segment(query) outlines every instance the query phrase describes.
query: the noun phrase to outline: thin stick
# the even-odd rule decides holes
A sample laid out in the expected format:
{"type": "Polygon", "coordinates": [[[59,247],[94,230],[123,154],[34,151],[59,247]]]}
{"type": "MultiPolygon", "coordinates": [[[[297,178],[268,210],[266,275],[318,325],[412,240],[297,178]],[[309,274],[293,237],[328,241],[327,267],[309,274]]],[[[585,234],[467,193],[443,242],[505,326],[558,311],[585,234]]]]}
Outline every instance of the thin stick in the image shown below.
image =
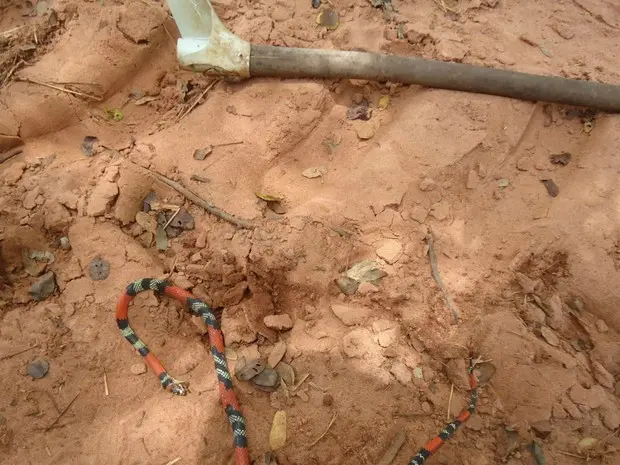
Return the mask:
{"type": "Polygon", "coordinates": [[[321,440],[328,432],[331,427],[335,421],[337,417],[338,413],[336,412],[333,416],[327,428],[320,437],[319,437],[311,444],[307,447],[311,447],[313,446],[321,440]]]}
{"type": "Polygon", "coordinates": [[[210,183],[210,179],[193,174],[190,177],[190,179],[198,182],[206,183],[210,183]]]}
{"type": "Polygon", "coordinates": [[[451,417],[451,406],[453,397],[454,387],[454,383],[451,383],[451,388],[450,393],[448,406],[447,413],[447,421],[450,421],[451,417]]]}
{"type": "Polygon", "coordinates": [[[442,280],[439,272],[435,250],[434,250],[432,233],[429,231],[427,237],[426,235],[426,240],[429,248],[428,252],[431,269],[433,277],[437,284],[440,288],[442,292],[447,305],[450,309],[454,317],[455,323],[458,323],[460,318],[459,313],[454,306],[451,298],[442,280]]]}
{"type": "Polygon", "coordinates": [[[19,60],[9,71],[5,77],[2,83],[2,87],[4,87],[7,83],[10,78],[13,74],[21,65],[25,64],[25,60],[19,60]]]}
{"type": "Polygon", "coordinates": [[[174,219],[179,213],[181,209],[181,207],[178,207],[174,213],[172,215],[163,228],[165,230],[171,223],[174,219]]]}
{"type": "Polygon", "coordinates": [[[238,141],[223,143],[216,144],[212,144],[212,147],[218,147],[236,145],[242,144],[244,143],[243,139],[242,141],[238,141]]]}
{"type": "Polygon", "coordinates": [[[296,385],[292,387],[292,391],[296,391],[304,382],[310,375],[309,373],[306,373],[302,378],[296,385]]]}
{"type": "Polygon", "coordinates": [[[17,31],[27,27],[29,25],[23,25],[1,32],[0,31],[0,36],[9,35],[17,31]]]}
{"type": "Polygon", "coordinates": [[[109,393],[107,381],[107,375],[104,367],[103,379],[105,392],[105,396],[109,396],[109,393]]]}
{"type": "Polygon", "coordinates": [[[17,78],[15,79],[22,82],[26,82],[50,88],[62,92],[77,96],[81,96],[96,101],[102,101],[104,98],[97,96],[78,91],[71,90],[64,87],[58,86],[27,78],[17,78]]]}
{"type": "Polygon", "coordinates": [[[382,457],[377,463],[377,465],[390,465],[393,461],[401,447],[402,447],[406,440],[405,434],[401,431],[395,436],[390,445],[382,457]]]}
{"type": "Polygon", "coordinates": [[[587,459],[587,457],[579,455],[564,451],[560,450],[558,452],[564,455],[565,455],[581,459],[587,459]]]}
{"type": "Polygon", "coordinates": [[[220,81],[219,79],[215,79],[211,84],[207,86],[203,92],[200,95],[190,106],[187,110],[178,117],[177,122],[179,121],[189,114],[212,87],[220,81]]]}
{"type": "Polygon", "coordinates": [[[181,457],[178,457],[168,462],[166,465],[174,465],[180,461],[181,459],[181,457]]]}
{"type": "Polygon", "coordinates": [[[68,410],[77,398],[79,396],[80,392],[78,392],[75,396],[52,423],[45,429],[45,431],[49,431],[60,419],[68,410]]]}
{"type": "Polygon", "coordinates": [[[17,352],[13,353],[0,357],[0,361],[2,361],[13,357],[19,355],[39,346],[39,344],[38,343],[26,348],[21,350],[17,352]]]}
{"type": "Polygon", "coordinates": [[[213,215],[238,227],[244,229],[252,229],[255,227],[247,220],[239,219],[223,211],[208,201],[203,199],[188,189],[183,186],[178,182],[171,180],[160,174],[139,166],[132,162],[128,162],[140,170],[144,172],[175,190],[184,196],[193,203],[203,208],[213,215]]]}

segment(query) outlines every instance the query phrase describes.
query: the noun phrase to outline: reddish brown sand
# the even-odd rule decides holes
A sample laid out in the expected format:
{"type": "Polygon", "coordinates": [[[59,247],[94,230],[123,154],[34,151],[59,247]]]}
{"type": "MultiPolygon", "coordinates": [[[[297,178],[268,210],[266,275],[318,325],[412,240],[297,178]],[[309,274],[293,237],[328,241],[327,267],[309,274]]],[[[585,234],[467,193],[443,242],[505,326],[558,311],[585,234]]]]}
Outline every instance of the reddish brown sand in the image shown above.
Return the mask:
{"type": "MultiPolygon", "coordinates": [[[[286,342],[286,356],[303,382],[295,392],[266,393],[238,380],[234,384],[246,417],[251,456],[261,465],[275,411],[284,410],[288,418],[286,446],[275,452],[280,465],[375,464],[399,429],[408,437],[393,464],[403,464],[446,423],[452,383],[451,414],[464,407],[468,394],[464,379],[465,346],[471,338],[479,355],[497,370],[481,389],[478,413],[428,464],[533,464],[526,444],[538,439],[549,465],[585,463],[619,464],[620,294],[619,116],[596,115],[591,132],[582,115],[563,107],[423,88],[362,82],[260,79],[215,85],[188,115],[178,119],[211,80],[178,68],[173,44],[179,33],[161,3],[149,0],[49,1],[57,11],[56,22],[30,16],[28,1],[0,0],[0,152],[24,140],[23,153],[0,165],[0,228],[3,254],[12,286],[0,290],[0,358],[36,344],[32,350],[0,361],[0,464],[90,465],[187,464],[231,465],[233,439],[218,399],[215,375],[206,340],[181,306],[142,294],[130,311],[132,325],[174,375],[190,382],[191,394],[180,399],[162,391],[152,373],[138,374],[142,359],[119,334],[113,317],[116,298],[132,279],[167,276],[217,305],[226,305],[222,320],[233,367],[240,354],[269,354],[277,341],[286,342]],[[181,205],[183,197],[132,167],[130,161],[177,180],[230,213],[259,225],[251,232],[237,229],[186,201],[197,227],[174,238],[165,254],[152,246],[152,236],[134,222],[143,197],[153,188],[162,200],[181,205]],[[22,249],[52,250],[59,291],[42,302],[31,301],[27,293],[35,279],[24,272],[22,249]],[[367,258],[378,260],[387,275],[377,288],[364,284],[354,296],[344,296],[333,282],[348,266],[367,258]],[[439,270],[462,318],[456,326],[430,271],[424,239],[428,227],[433,230],[439,270]],[[365,96],[374,110],[370,121],[348,121],[346,108],[365,96]],[[112,266],[106,281],[92,281],[87,264],[98,254],[112,266]],[[290,331],[275,332],[263,326],[263,316],[288,314],[294,323],[290,331]],[[50,362],[49,374],[35,381],[26,374],[27,364],[38,356],[50,362]],[[282,196],[286,214],[277,216],[254,193],[282,196]],[[55,84],[104,98],[100,103],[23,80],[55,84]],[[87,135],[98,136],[102,148],[87,159],[79,147],[87,135]],[[243,144],[215,148],[204,162],[193,159],[194,149],[236,141],[243,144]],[[594,451],[582,452],[576,442],[588,436],[602,441],[594,451]],[[548,157],[565,151],[573,155],[567,166],[551,164],[548,157]],[[133,91],[154,99],[139,107],[129,95],[133,91]],[[551,197],[541,181],[551,178],[560,190],[551,197]],[[302,171],[325,166],[322,177],[305,178],[302,171]],[[66,234],[73,248],[66,252],[55,245],[66,234]],[[52,429],[46,430],[77,394],[75,401],[52,429]],[[110,120],[108,109],[121,109],[123,120],[110,120]],[[29,55],[2,84],[25,50],[29,55]],[[391,96],[386,109],[377,104],[384,95],[391,96]],[[210,179],[206,184],[189,179],[192,174],[210,179]],[[336,416],[326,436],[311,446],[336,416]]],[[[620,9],[615,0],[439,0],[393,1],[399,13],[385,14],[365,0],[331,0],[340,15],[340,27],[329,32],[317,26],[310,2],[217,0],[216,11],[233,32],[253,42],[289,46],[353,49],[418,56],[620,84],[620,9]]]]}

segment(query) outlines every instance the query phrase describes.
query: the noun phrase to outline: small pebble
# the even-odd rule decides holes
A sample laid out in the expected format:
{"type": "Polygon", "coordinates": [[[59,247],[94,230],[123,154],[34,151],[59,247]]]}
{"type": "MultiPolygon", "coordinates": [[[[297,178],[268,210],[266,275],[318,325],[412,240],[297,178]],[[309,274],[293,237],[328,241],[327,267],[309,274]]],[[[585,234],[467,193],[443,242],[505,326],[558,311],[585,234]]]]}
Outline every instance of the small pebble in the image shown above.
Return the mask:
{"type": "Polygon", "coordinates": [[[53,294],[56,289],[55,274],[51,271],[41,276],[31,287],[29,293],[31,297],[35,300],[40,301],[44,300],[52,294],[53,294]]]}
{"type": "Polygon", "coordinates": [[[280,382],[280,377],[278,373],[273,369],[269,367],[265,367],[265,369],[259,374],[251,379],[251,383],[264,390],[273,391],[279,386],[280,382]]]}
{"type": "Polygon", "coordinates": [[[608,327],[604,321],[600,319],[599,318],[596,322],[596,326],[597,330],[601,333],[605,333],[608,332],[608,327]]]}
{"type": "Polygon", "coordinates": [[[32,378],[37,379],[43,378],[47,373],[49,369],[49,362],[43,359],[36,359],[29,364],[27,368],[27,372],[32,378]]]}
{"type": "Polygon", "coordinates": [[[89,274],[92,280],[105,280],[109,275],[110,269],[110,265],[108,261],[104,260],[99,257],[95,257],[89,264],[88,267],[89,274]]]}
{"type": "Polygon", "coordinates": [[[69,238],[66,236],[62,236],[59,241],[60,245],[60,248],[64,250],[70,250],[71,248],[71,244],[70,246],[69,238]]]}
{"type": "Polygon", "coordinates": [[[324,406],[332,406],[334,401],[334,400],[333,396],[329,394],[325,394],[323,397],[322,402],[324,406]]]}
{"type": "Polygon", "coordinates": [[[235,375],[238,379],[243,381],[247,381],[260,374],[267,367],[264,361],[260,359],[251,360],[246,362],[245,358],[241,358],[238,362],[235,368],[235,375]]]}
{"type": "Polygon", "coordinates": [[[147,369],[146,365],[143,363],[136,363],[131,366],[130,370],[132,374],[136,375],[140,375],[146,373],[147,369]]]}

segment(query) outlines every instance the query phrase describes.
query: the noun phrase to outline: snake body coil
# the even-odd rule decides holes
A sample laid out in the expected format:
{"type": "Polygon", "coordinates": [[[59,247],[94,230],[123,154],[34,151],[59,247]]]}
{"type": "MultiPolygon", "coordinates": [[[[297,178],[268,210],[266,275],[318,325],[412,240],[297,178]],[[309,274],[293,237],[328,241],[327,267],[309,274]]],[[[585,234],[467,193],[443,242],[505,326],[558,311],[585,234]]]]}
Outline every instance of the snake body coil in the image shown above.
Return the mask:
{"type": "MultiPolygon", "coordinates": [[[[188,392],[185,383],[170,376],[157,358],[140,339],[129,324],[128,315],[129,304],[138,293],[149,290],[175,299],[187,305],[191,314],[199,316],[206,323],[222,402],[234,435],[235,465],[250,465],[245,422],[232,386],[232,380],[225,356],[224,337],[218,322],[209,306],[183,289],[161,280],[146,278],[131,283],[117,302],[116,311],[116,321],[121,333],[138,352],[142,355],[149,366],[158,377],[163,388],[177,395],[184,395],[188,392]]],[[[473,352],[470,344],[468,370],[471,392],[470,404],[436,436],[432,439],[410,460],[409,465],[421,465],[449,439],[454,435],[459,426],[469,419],[475,410],[477,401],[477,382],[474,373],[473,352]]]]}

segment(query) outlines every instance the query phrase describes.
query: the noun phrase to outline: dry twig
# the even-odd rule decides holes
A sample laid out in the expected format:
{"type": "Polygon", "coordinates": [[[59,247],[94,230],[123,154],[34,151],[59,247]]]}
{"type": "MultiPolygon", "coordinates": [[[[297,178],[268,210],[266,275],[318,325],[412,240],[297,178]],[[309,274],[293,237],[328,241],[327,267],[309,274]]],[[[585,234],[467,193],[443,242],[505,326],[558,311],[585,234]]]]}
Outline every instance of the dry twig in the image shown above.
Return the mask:
{"type": "Polygon", "coordinates": [[[78,392],[75,396],[69,403],[60,413],[54,421],[46,428],[45,427],[45,431],[49,431],[62,417],[68,410],[77,398],[79,396],[80,392],[78,392]]]}
{"type": "Polygon", "coordinates": [[[26,352],[34,348],[38,347],[39,344],[38,343],[29,347],[13,353],[0,357],[0,361],[2,361],[8,359],[26,352]]]}
{"type": "Polygon", "coordinates": [[[377,463],[377,465],[389,465],[392,463],[398,452],[406,440],[405,434],[401,431],[395,436],[390,445],[382,457],[377,463]]]}
{"type": "Polygon", "coordinates": [[[179,183],[168,178],[160,174],[139,166],[132,162],[128,162],[140,171],[148,173],[148,175],[160,181],[178,192],[195,204],[203,208],[213,215],[238,227],[244,229],[253,229],[254,227],[249,221],[237,218],[223,211],[208,201],[203,199],[179,183]]]}
{"type": "Polygon", "coordinates": [[[180,461],[181,459],[181,457],[178,457],[168,462],[167,463],[166,465],[174,465],[180,461]]]}
{"type": "Polygon", "coordinates": [[[109,396],[109,391],[107,381],[107,375],[104,367],[103,377],[104,387],[105,392],[105,396],[109,396]]]}
{"type": "Polygon", "coordinates": [[[318,443],[328,432],[331,427],[335,421],[337,417],[337,411],[333,416],[326,430],[311,444],[307,447],[311,447],[318,443]]]}
{"type": "Polygon", "coordinates": [[[96,101],[102,101],[103,99],[102,97],[78,91],[73,90],[63,87],[39,81],[28,78],[23,78],[17,77],[16,80],[22,82],[26,82],[46,87],[62,92],[77,96],[79,96],[90,99],[96,101]]]}
{"type": "Polygon", "coordinates": [[[213,86],[217,84],[220,80],[221,79],[216,79],[208,85],[205,89],[198,97],[189,107],[186,111],[181,114],[177,119],[177,123],[178,122],[186,116],[197,106],[200,101],[213,86]]]}
{"type": "Polygon", "coordinates": [[[431,232],[429,231],[426,237],[426,239],[428,246],[428,254],[431,267],[432,275],[437,284],[442,292],[447,305],[450,309],[454,317],[455,323],[458,323],[460,318],[458,310],[455,307],[445,285],[442,280],[440,274],[438,267],[436,254],[433,245],[434,241],[431,232]]]}
{"type": "Polygon", "coordinates": [[[453,397],[454,387],[454,383],[451,383],[451,388],[450,393],[448,406],[447,413],[447,421],[450,421],[451,417],[451,406],[453,397]]]}

